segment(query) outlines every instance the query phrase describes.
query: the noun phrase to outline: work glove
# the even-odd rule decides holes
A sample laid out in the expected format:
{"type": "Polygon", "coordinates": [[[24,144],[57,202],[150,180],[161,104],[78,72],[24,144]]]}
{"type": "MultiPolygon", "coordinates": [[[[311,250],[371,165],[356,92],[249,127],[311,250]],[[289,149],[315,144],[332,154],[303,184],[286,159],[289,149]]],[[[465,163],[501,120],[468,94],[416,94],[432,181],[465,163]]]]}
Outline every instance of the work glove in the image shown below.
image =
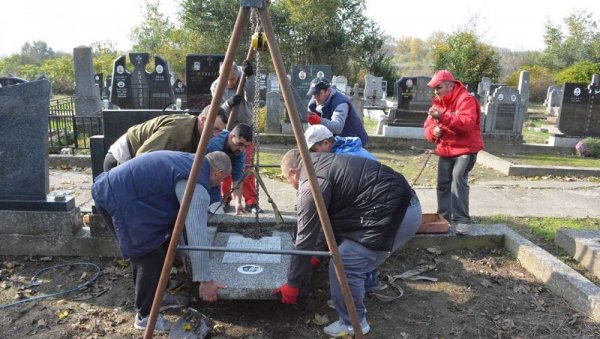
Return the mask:
{"type": "Polygon", "coordinates": [[[321,263],[320,259],[316,257],[311,257],[311,265],[315,268],[319,268],[321,263]]]}
{"type": "Polygon", "coordinates": [[[438,126],[435,126],[434,129],[434,136],[437,138],[441,137],[442,133],[442,129],[438,126]]]}
{"type": "Polygon", "coordinates": [[[321,122],[321,117],[316,112],[312,112],[307,115],[307,120],[310,125],[320,124],[321,122]]]}
{"type": "Polygon", "coordinates": [[[240,104],[242,100],[242,96],[240,95],[234,95],[227,100],[227,105],[231,108],[240,104]]]}
{"type": "Polygon", "coordinates": [[[253,75],[254,73],[252,65],[249,60],[244,60],[243,65],[243,71],[247,78],[253,75]]]}
{"type": "Polygon", "coordinates": [[[281,300],[283,304],[295,304],[297,300],[299,293],[299,288],[291,286],[287,283],[272,291],[272,295],[277,295],[281,294],[281,300]]]}

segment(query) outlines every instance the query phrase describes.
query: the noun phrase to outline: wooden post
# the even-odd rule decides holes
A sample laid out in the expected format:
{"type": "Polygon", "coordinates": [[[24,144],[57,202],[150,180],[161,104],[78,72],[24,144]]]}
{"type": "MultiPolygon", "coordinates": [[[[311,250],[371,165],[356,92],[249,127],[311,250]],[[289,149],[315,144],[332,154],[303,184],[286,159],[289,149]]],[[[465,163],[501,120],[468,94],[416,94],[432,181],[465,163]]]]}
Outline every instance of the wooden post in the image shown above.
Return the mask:
{"type": "Polygon", "coordinates": [[[290,85],[287,77],[285,73],[285,69],[281,55],[269,16],[268,7],[265,5],[259,12],[260,19],[266,36],[270,52],[278,79],[294,133],[311,188],[321,223],[334,265],[336,274],[341,288],[345,303],[351,319],[356,338],[363,338],[362,331],[352,296],[350,292],[346,275],[331,226],[328,214],[309,153],[307,145],[303,135],[301,121],[293,99],[290,85]]]}
{"type": "MultiPolygon", "coordinates": [[[[163,297],[168,281],[177,246],[182,232],[203,160],[205,155],[209,139],[212,137],[212,131],[219,107],[220,98],[222,97],[227,81],[226,77],[219,77],[216,92],[212,99],[208,117],[205,123],[190,174],[186,187],[169,245],[156,292],[148,322],[144,335],[145,339],[152,338],[153,333],[156,321],[163,297]]],[[[234,28],[222,67],[225,69],[231,69],[236,52],[239,46],[243,30],[247,24],[250,8],[244,7],[240,7],[234,28]]]]}

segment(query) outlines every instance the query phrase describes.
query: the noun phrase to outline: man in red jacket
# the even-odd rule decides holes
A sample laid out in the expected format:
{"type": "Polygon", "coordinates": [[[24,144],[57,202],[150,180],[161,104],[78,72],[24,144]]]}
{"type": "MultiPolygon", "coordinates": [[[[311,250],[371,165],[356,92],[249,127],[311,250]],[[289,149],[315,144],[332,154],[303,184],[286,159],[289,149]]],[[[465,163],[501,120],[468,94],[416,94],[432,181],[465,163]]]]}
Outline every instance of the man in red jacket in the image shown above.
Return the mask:
{"type": "Polygon", "coordinates": [[[435,96],[424,125],[424,131],[426,139],[436,144],[435,152],[439,157],[437,183],[437,191],[438,213],[453,224],[470,223],[469,206],[469,192],[468,175],[474,166],[477,156],[477,152],[484,148],[480,125],[481,110],[477,99],[470,94],[462,83],[456,80],[449,70],[440,70],[435,73],[428,86],[434,89],[435,96]]]}

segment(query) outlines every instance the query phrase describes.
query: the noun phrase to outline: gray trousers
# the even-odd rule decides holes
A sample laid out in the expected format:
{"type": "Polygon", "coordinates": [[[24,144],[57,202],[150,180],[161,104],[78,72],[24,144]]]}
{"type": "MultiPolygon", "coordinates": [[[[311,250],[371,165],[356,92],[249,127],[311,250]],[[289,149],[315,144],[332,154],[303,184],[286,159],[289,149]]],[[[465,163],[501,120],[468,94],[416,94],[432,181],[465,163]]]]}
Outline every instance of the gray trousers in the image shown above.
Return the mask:
{"type": "Polygon", "coordinates": [[[469,206],[469,193],[468,174],[474,167],[477,157],[477,153],[472,153],[449,158],[439,157],[438,165],[437,186],[437,198],[438,208],[437,213],[442,215],[446,220],[455,224],[466,223],[470,223],[469,206]]]}
{"type": "MultiPolygon", "coordinates": [[[[366,309],[364,304],[365,288],[365,281],[367,274],[378,268],[390,255],[394,251],[398,249],[412,238],[421,224],[422,214],[421,206],[415,194],[401,224],[394,240],[392,252],[384,251],[376,251],[369,249],[361,244],[351,240],[343,240],[339,246],[339,251],[355,306],[360,321],[366,317],[366,309]]],[[[343,298],[340,285],[336,275],[333,260],[329,261],[329,271],[330,291],[333,303],[340,318],[345,324],[351,325],[351,321],[346,307],[343,298]]]]}

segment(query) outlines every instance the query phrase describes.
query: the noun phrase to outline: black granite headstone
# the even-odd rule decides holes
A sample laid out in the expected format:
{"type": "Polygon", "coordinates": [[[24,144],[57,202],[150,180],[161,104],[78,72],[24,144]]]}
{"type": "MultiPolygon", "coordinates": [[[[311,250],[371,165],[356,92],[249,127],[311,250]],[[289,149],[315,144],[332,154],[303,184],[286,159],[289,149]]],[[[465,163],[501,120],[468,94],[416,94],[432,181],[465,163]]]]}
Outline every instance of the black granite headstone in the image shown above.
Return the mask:
{"type": "Polygon", "coordinates": [[[145,68],[149,61],[149,53],[129,53],[130,62],[134,65],[134,70],[131,75],[132,108],[142,109],[149,107],[149,96],[150,92],[149,87],[149,77],[150,75],[145,68]]]}
{"type": "Polygon", "coordinates": [[[491,96],[490,100],[486,105],[484,123],[484,132],[489,133],[511,134],[520,135],[522,130],[523,116],[523,112],[521,109],[521,97],[519,92],[516,88],[508,86],[503,86],[495,89],[491,96]]]}
{"type": "MultiPolygon", "coordinates": [[[[332,77],[331,65],[297,65],[292,68],[291,75],[291,86],[297,109],[302,121],[306,123],[307,107],[308,103],[311,98],[307,93],[310,86],[310,82],[317,77],[323,77],[330,81],[331,81],[332,77]]],[[[289,118],[286,114],[286,121],[289,122],[289,118]]]]}
{"type": "Polygon", "coordinates": [[[110,96],[110,91],[112,84],[112,75],[107,75],[105,81],[104,89],[102,95],[102,99],[108,99],[110,96]]]}
{"type": "Polygon", "coordinates": [[[174,82],[172,89],[173,87],[174,96],[175,100],[180,99],[182,103],[182,107],[183,109],[187,108],[187,86],[184,84],[182,80],[178,79],[174,82]]]}
{"type": "Polygon", "coordinates": [[[98,87],[99,93],[99,97],[102,98],[103,96],[104,85],[103,78],[103,73],[96,73],[98,74],[94,74],[94,82],[98,87]]]}
{"type": "Polygon", "coordinates": [[[121,54],[114,62],[111,88],[110,95],[110,102],[120,108],[133,108],[131,88],[131,73],[128,72],[126,66],[126,57],[121,54]]]}
{"type": "Polygon", "coordinates": [[[154,72],[150,74],[150,98],[149,109],[162,109],[166,106],[174,102],[174,96],[173,89],[170,83],[170,76],[167,62],[159,56],[154,56],[155,64],[155,68],[154,72]]]}
{"type": "Polygon", "coordinates": [[[212,96],[210,89],[213,82],[218,78],[220,67],[224,59],[224,55],[210,55],[206,54],[198,55],[186,55],[186,73],[187,95],[187,108],[192,109],[202,109],[211,103],[212,96]]]}
{"type": "Polygon", "coordinates": [[[579,83],[564,83],[562,88],[563,94],[557,124],[558,129],[563,133],[567,135],[585,137],[596,137],[600,136],[600,89],[598,85],[579,83]]]}
{"type": "Polygon", "coordinates": [[[266,103],[267,83],[267,73],[262,72],[258,72],[257,76],[255,77],[259,79],[259,105],[260,107],[264,107],[266,103]]]}

